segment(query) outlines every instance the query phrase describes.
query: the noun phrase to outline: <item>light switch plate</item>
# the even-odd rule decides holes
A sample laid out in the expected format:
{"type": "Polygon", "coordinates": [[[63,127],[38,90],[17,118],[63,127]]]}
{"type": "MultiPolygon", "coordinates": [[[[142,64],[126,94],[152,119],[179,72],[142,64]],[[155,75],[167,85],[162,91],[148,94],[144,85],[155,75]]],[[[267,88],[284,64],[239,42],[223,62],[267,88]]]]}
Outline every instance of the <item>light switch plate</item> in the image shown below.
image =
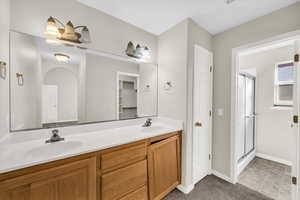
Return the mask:
{"type": "Polygon", "coordinates": [[[217,109],[217,115],[219,116],[223,116],[224,112],[222,108],[218,108],[220,109],[217,109]]]}

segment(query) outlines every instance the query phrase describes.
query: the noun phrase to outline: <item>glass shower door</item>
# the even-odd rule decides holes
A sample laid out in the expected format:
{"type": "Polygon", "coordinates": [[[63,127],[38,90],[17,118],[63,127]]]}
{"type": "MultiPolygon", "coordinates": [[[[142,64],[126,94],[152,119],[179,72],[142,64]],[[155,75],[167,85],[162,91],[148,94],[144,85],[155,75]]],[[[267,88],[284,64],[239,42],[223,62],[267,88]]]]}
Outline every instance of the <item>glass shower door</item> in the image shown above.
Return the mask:
{"type": "Polygon", "coordinates": [[[254,151],[255,127],[255,77],[245,76],[246,87],[245,90],[245,101],[246,99],[245,106],[245,155],[246,155],[252,151],[253,149],[254,151]]]}
{"type": "Polygon", "coordinates": [[[237,155],[239,160],[241,160],[252,151],[254,150],[255,144],[255,77],[245,74],[240,74],[238,81],[238,87],[239,97],[238,101],[239,111],[238,135],[237,138],[238,142],[237,149],[237,155]]]}

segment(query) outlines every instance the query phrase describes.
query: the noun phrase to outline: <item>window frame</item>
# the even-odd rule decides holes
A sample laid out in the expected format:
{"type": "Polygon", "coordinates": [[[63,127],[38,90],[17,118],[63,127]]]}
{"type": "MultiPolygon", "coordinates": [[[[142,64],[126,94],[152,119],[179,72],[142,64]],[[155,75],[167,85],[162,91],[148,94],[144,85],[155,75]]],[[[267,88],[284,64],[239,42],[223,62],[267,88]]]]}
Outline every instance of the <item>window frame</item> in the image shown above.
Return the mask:
{"type": "MultiPolygon", "coordinates": [[[[292,63],[294,67],[294,62],[291,60],[287,60],[289,61],[285,61],[279,62],[275,64],[274,83],[274,106],[277,107],[292,107],[293,105],[293,100],[284,100],[286,101],[279,100],[279,87],[285,85],[291,85],[294,87],[295,83],[294,78],[294,69],[293,72],[293,80],[291,81],[278,81],[278,71],[279,65],[292,63]]],[[[294,95],[294,90],[293,88],[293,92],[292,95],[294,95]]]]}

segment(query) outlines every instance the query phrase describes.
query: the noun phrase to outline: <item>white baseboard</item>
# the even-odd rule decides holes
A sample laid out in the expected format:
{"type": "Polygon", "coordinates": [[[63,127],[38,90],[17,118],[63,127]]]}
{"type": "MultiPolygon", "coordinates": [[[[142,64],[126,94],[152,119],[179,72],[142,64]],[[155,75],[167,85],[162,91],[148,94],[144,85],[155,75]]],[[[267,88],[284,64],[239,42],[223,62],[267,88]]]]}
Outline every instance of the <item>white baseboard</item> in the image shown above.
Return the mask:
{"type": "Polygon", "coordinates": [[[212,170],[212,174],[219,178],[224,180],[230,183],[234,183],[233,182],[230,177],[227,176],[215,170],[212,170]]]}
{"type": "Polygon", "coordinates": [[[182,185],[178,185],[177,188],[179,190],[185,194],[187,194],[191,192],[194,188],[194,184],[193,184],[186,186],[182,185]]]}
{"type": "Polygon", "coordinates": [[[285,160],[280,158],[275,157],[260,153],[256,153],[256,156],[264,159],[269,160],[283,164],[290,166],[292,166],[292,162],[290,161],[285,160]]]}
{"type": "Polygon", "coordinates": [[[248,155],[239,163],[238,164],[238,169],[237,176],[246,168],[251,161],[255,158],[256,154],[255,150],[248,155]]]}

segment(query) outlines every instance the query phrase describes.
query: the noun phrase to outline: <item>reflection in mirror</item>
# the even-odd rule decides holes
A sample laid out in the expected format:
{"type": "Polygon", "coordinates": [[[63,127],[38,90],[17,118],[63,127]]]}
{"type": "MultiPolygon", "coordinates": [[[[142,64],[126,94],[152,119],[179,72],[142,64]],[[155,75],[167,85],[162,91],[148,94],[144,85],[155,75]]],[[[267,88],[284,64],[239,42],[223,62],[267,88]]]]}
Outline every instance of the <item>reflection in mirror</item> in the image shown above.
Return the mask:
{"type": "Polygon", "coordinates": [[[87,49],[79,48],[70,44],[56,43],[48,44],[45,39],[11,31],[10,41],[11,61],[10,79],[11,83],[11,131],[32,129],[81,124],[105,121],[129,119],[157,115],[157,65],[149,63],[142,63],[132,59],[87,49]],[[19,84],[15,74],[22,74],[23,82],[22,86],[19,84]]]}

